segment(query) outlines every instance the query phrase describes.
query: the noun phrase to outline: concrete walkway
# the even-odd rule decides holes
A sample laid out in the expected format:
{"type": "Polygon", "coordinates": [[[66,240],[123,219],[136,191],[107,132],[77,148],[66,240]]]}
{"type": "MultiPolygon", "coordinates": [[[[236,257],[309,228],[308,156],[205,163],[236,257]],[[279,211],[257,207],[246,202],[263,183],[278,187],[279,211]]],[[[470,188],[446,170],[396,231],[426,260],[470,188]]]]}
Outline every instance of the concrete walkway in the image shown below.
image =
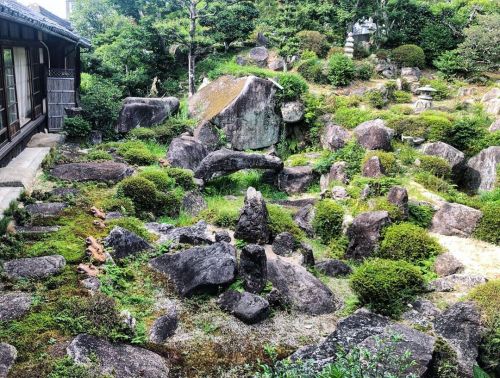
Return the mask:
{"type": "Polygon", "coordinates": [[[29,147],[25,149],[5,167],[0,169],[0,218],[7,207],[8,208],[11,202],[17,199],[24,190],[30,191],[35,180],[38,171],[45,157],[50,153],[50,149],[59,143],[63,141],[63,136],[56,134],[36,134],[32,139],[35,143],[30,142],[29,147]],[[30,147],[30,146],[36,145],[36,147],[30,147]]]}

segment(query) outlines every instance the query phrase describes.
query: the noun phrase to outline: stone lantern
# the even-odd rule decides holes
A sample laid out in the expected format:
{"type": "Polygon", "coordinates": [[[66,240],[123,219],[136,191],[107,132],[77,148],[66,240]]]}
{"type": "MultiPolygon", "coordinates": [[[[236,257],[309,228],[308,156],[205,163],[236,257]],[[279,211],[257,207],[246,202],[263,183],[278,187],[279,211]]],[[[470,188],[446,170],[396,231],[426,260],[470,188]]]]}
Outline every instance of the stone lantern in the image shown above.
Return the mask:
{"type": "Polygon", "coordinates": [[[344,48],[344,54],[348,57],[352,59],[353,58],[354,50],[354,41],[353,34],[351,31],[348,35],[344,48]]]}
{"type": "Polygon", "coordinates": [[[427,84],[426,86],[418,88],[417,89],[416,91],[420,94],[414,106],[416,112],[421,112],[426,110],[432,108],[432,96],[435,91],[436,93],[436,90],[427,84]]]}

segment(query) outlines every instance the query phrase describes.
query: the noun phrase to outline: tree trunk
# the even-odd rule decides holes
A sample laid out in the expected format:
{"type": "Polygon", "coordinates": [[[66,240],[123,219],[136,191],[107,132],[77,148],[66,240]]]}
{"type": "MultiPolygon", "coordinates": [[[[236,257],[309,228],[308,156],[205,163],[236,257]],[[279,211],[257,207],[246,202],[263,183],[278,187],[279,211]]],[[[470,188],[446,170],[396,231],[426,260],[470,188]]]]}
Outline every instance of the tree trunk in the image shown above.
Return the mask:
{"type": "Polygon", "coordinates": [[[197,2],[192,0],[189,5],[190,21],[189,41],[188,62],[188,75],[189,97],[194,95],[196,91],[195,84],[195,51],[196,47],[195,44],[197,13],[196,8],[197,2]]]}

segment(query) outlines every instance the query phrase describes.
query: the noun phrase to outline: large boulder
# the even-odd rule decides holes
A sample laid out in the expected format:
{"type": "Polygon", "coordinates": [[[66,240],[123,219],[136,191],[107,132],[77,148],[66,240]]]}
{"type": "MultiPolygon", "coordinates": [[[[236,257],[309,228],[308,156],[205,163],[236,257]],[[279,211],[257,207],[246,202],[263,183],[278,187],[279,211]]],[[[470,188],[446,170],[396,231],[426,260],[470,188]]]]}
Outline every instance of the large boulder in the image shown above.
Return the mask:
{"type": "Polygon", "coordinates": [[[156,319],[151,327],[149,334],[149,341],[153,343],[160,344],[164,342],[170,337],[174,335],[176,330],[178,326],[179,319],[177,311],[175,306],[171,306],[168,310],[166,314],[156,319]]]}
{"type": "Polygon", "coordinates": [[[227,285],[233,282],[236,276],[237,265],[236,258],[236,251],[234,247],[227,243],[216,243],[205,247],[196,247],[174,254],[165,254],[159,257],[150,260],[150,266],[158,272],[167,276],[173,283],[178,293],[184,297],[199,293],[216,291],[221,286],[227,285]]]}
{"type": "Polygon", "coordinates": [[[22,292],[10,292],[6,293],[0,293],[0,322],[5,322],[14,320],[19,318],[26,314],[29,310],[31,306],[33,297],[30,294],[22,292]]]}
{"type": "Polygon", "coordinates": [[[230,76],[224,76],[209,84],[189,99],[189,111],[192,117],[199,120],[201,124],[208,121],[218,130],[216,134],[223,135],[232,148],[237,150],[258,149],[272,146],[278,142],[281,117],[275,112],[277,86],[271,81],[253,76],[238,78],[230,76]]]}
{"type": "Polygon", "coordinates": [[[371,150],[376,150],[378,149],[388,151],[391,149],[391,141],[394,135],[394,131],[386,126],[384,121],[380,119],[368,121],[359,125],[354,129],[354,133],[359,143],[365,148],[371,150]]]}
{"type": "Polygon", "coordinates": [[[195,138],[188,136],[181,136],[181,137],[173,139],[169,147],[167,154],[167,160],[172,167],[176,167],[193,170],[194,171],[200,164],[203,159],[208,155],[208,151],[202,143],[198,142],[195,138]]]}
{"type": "Polygon", "coordinates": [[[464,205],[453,203],[444,203],[438,211],[434,215],[432,220],[431,231],[443,235],[453,236],[470,237],[474,231],[478,223],[482,216],[482,212],[480,211],[464,205]]]}
{"type": "Polygon", "coordinates": [[[243,240],[249,243],[264,244],[268,242],[270,236],[270,232],[268,224],[268,212],[266,204],[261,193],[257,191],[253,188],[249,187],[246,194],[244,206],[240,215],[234,236],[237,239],[243,240]]]}
{"type": "Polygon", "coordinates": [[[211,153],[202,160],[195,172],[195,177],[205,181],[209,181],[214,178],[236,172],[245,169],[270,169],[276,171],[283,169],[283,162],[279,158],[274,156],[254,153],[248,153],[223,149],[222,149],[211,153]]]}
{"type": "Polygon", "coordinates": [[[314,236],[314,230],[312,225],[315,214],[315,208],[313,204],[308,204],[300,209],[294,216],[294,220],[297,225],[310,237],[314,236]]]}
{"type": "Polygon", "coordinates": [[[141,252],[151,250],[152,246],[142,238],[130,231],[121,227],[116,226],[104,240],[105,246],[113,250],[112,256],[119,260],[136,255],[141,252]]]}
{"type": "Polygon", "coordinates": [[[350,132],[344,128],[331,122],[327,122],[324,127],[321,137],[321,144],[324,149],[332,151],[335,151],[344,147],[351,137],[350,132]]]}
{"type": "Polygon", "coordinates": [[[67,181],[86,182],[91,181],[116,183],[133,174],[134,172],[133,168],[125,164],[109,161],[104,162],[92,162],[74,163],[59,165],[52,169],[51,174],[55,177],[62,180],[67,181]]]}
{"type": "Polygon", "coordinates": [[[218,302],[219,306],[224,310],[234,315],[235,317],[248,324],[254,324],[264,320],[270,315],[270,309],[269,302],[260,296],[246,292],[241,293],[239,292],[230,290],[224,293],[219,297],[218,302]]]}
{"type": "Polygon", "coordinates": [[[268,67],[267,66],[267,65],[269,57],[269,53],[266,47],[264,46],[259,46],[250,50],[248,56],[251,62],[256,65],[262,68],[268,67]]]}
{"type": "Polygon", "coordinates": [[[491,132],[493,132],[500,131],[500,118],[498,118],[491,124],[488,130],[491,132]]]}
{"type": "Polygon", "coordinates": [[[304,118],[305,112],[305,108],[301,101],[294,101],[292,102],[287,102],[282,105],[281,110],[282,115],[284,123],[296,123],[302,121],[304,118]]]}
{"type": "Polygon", "coordinates": [[[481,340],[481,319],[480,314],[473,302],[458,302],[450,307],[435,319],[434,326],[435,332],[447,341],[457,353],[459,368],[461,376],[472,377],[472,369],[476,362],[478,355],[478,347],[481,340]]]}
{"type": "Polygon", "coordinates": [[[490,191],[494,189],[498,180],[497,173],[497,168],[500,163],[500,146],[493,146],[481,151],[480,153],[473,157],[467,162],[464,180],[466,188],[475,191],[490,191]]]}
{"type": "Polygon", "coordinates": [[[121,133],[125,133],[137,127],[150,127],[161,123],[179,110],[180,103],[178,99],[174,97],[160,98],[146,98],[128,97],[123,102],[123,106],[120,113],[116,128],[116,132],[121,133]]]}
{"type": "Polygon", "coordinates": [[[462,168],[465,158],[465,154],[452,146],[440,141],[437,142],[424,144],[421,149],[424,154],[434,156],[440,157],[446,160],[451,165],[452,170],[456,172],[462,168]]]}
{"type": "Polygon", "coordinates": [[[145,349],[125,344],[118,343],[114,344],[97,337],[85,334],[80,334],[74,338],[67,348],[67,354],[78,364],[92,366],[97,372],[99,376],[112,376],[118,378],[167,378],[169,375],[169,369],[165,361],[160,355],[145,349]]]}
{"type": "Polygon", "coordinates": [[[330,169],[329,173],[322,175],[320,179],[320,187],[322,191],[327,189],[335,182],[340,182],[344,184],[347,184],[349,180],[347,170],[347,162],[341,161],[333,164],[330,169]]]}
{"type": "Polygon", "coordinates": [[[493,88],[493,89],[486,93],[481,100],[484,105],[486,112],[496,117],[500,114],[500,88],[493,88]]]}
{"type": "Polygon", "coordinates": [[[264,248],[258,245],[250,244],[243,248],[240,257],[239,275],[242,279],[244,287],[248,292],[258,294],[264,289],[267,283],[267,257],[264,248]]]}
{"type": "Polygon", "coordinates": [[[401,79],[405,80],[409,83],[415,83],[419,81],[422,74],[420,69],[417,67],[405,67],[401,68],[401,79]]]}
{"type": "Polygon", "coordinates": [[[9,344],[5,343],[0,343],[0,378],[6,378],[17,357],[17,351],[15,347],[9,344]]]}
{"type": "Polygon", "coordinates": [[[339,260],[332,259],[328,259],[315,264],[315,267],[317,271],[330,277],[335,277],[344,276],[348,275],[352,273],[352,268],[345,263],[339,260]]]}
{"type": "Polygon", "coordinates": [[[486,283],[487,281],[485,277],[480,275],[460,274],[452,274],[447,276],[438,278],[428,283],[428,291],[443,292],[468,292],[473,288],[479,285],[486,283]]]}
{"type": "Polygon", "coordinates": [[[405,187],[395,186],[390,189],[387,198],[390,203],[398,207],[401,213],[403,219],[407,219],[409,215],[409,207],[408,200],[409,202],[408,193],[405,187]]]}
{"type": "Polygon", "coordinates": [[[329,313],[334,311],[336,306],[333,293],[319,280],[310,273],[303,267],[286,261],[279,257],[272,259],[268,259],[268,278],[272,283],[274,288],[278,289],[288,304],[297,311],[314,315],[329,313]]]}
{"type": "Polygon", "coordinates": [[[370,257],[374,251],[378,248],[379,242],[381,238],[381,232],[384,227],[390,224],[390,219],[387,211],[375,211],[363,213],[356,217],[351,225],[347,228],[347,236],[349,239],[349,244],[346,253],[346,258],[359,259],[364,259],[370,257]]]}
{"type": "Polygon", "coordinates": [[[439,255],[435,260],[434,269],[438,276],[443,277],[449,276],[460,272],[464,269],[464,265],[451,253],[447,252],[439,255]]]}
{"type": "Polygon", "coordinates": [[[382,164],[380,158],[377,156],[373,156],[367,160],[364,164],[362,168],[362,174],[364,177],[375,178],[379,178],[385,175],[385,170],[382,164]]]}
{"type": "Polygon", "coordinates": [[[3,266],[4,272],[7,278],[14,280],[17,279],[42,279],[56,274],[62,271],[66,265],[66,261],[63,256],[57,255],[47,256],[29,258],[24,258],[12,260],[5,262],[3,266]]]}
{"type": "Polygon", "coordinates": [[[179,227],[177,228],[170,224],[148,223],[145,226],[148,231],[158,236],[157,244],[170,244],[170,246],[174,247],[180,244],[200,245],[213,243],[213,241],[207,230],[208,226],[205,221],[198,221],[194,226],[179,227]]]}
{"type": "Polygon", "coordinates": [[[280,256],[287,256],[292,254],[295,250],[296,241],[294,237],[291,233],[287,232],[283,232],[275,236],[272,246],[272,249],[274,253],[280,256]]]}
{"type": "Polygon", "coordinates": [[[309,187],[316,179],[316,175],[312,167],[308,166],[300,166],[296,167],[288,167],[284,169],[278,176],[278,188],[283,191],[290,195],[301,193],[305,192],[309,187]]]}

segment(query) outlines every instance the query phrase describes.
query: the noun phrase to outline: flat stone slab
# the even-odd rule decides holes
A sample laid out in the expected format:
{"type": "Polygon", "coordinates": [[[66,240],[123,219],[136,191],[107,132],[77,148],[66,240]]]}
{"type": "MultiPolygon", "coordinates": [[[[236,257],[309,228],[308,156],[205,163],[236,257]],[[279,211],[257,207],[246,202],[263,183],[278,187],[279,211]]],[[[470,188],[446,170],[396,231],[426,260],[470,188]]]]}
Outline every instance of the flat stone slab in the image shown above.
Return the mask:
{"type": "Polygon", "coordinates": [[[26,314],[31,307],[32,299],[31,295],[23,292],[9,292],[0,294],[0,321],[11,321],[19,318],[26,314]]]}
{"type": "Polygon", "coordinates": [[[27,189],[31,189],[37,173],[44,159],[50,152],[50,148],[46,147],[40,148],[26,148],[4,168],[0,168],[0,187],[19,187],[27,189]]]}
{"type": "Polygon", "coordinates": [[[26,206],[26,211],[33,217],[37,217],[48,218],[60,216],[64,210],[67,206],[65,203],[56,202],[52,203],[41,203],[31,204],[26,206]]]}
{"type": "Polygon", "coordinates": [[[133,174],[134,169],[126,164],[109,161],[105,162],[96,162],[74,163],[59,165],[54,168],[51,172],[54,177],[67,181],[82,182],[94,181],[99,182],[109,182],[116,183],[133,174]]]}
{"type": "Polygon", "coordinates": [[[19,234],[30,236],[31,235],[42,235],[52,233],[59,231],[60,227],[58,226],[24,226],[22,227],[16,227],[16,232],[19,234]]]}
{"type": "Polygon", "coordinates": [[[59,273],[65,267],[66,262],[63,256],[57,255],[47,256],[12,260],[5,262],[3,266],[5,275],[10,279],[40,279],[59,273]]]}
{"type": "Polygon", "coordinates": [[[27,146],[29,148],[36,148],[45,147],[52,148],[57,146],[63,143],[66,137],[62,134],[52,133],[37,133],[32,137],[27,146]]]}

